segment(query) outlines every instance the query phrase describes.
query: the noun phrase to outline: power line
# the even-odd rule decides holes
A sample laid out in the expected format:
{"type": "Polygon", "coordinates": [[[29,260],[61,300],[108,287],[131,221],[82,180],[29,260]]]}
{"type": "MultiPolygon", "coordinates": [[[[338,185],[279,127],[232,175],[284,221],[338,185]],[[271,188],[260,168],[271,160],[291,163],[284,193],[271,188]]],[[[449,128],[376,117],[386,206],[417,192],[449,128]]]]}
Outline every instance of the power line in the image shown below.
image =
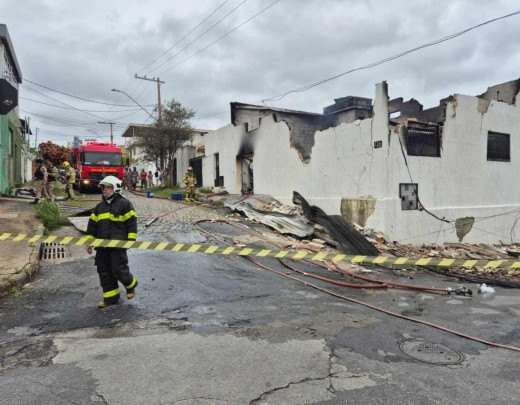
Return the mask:
{"type": "MultiPolygon", "coordinates": [[[[75,110],[86,114],[92,117],[96,118],[96,120],[104,120],[107,118],[94,114],[90,113],[89,110],[86,110],[78,108],[72,105],[73,104],[66,103],[58,99],[48,95],[36,89],[30,88],[27,89],[31,91],[32,91],[42,96],[58,102],[64,105],[65,106],[71,107],[72,110],[75,110]]],[[[124,118],[135,115],[138,111],[136,110],[130,114],[126,114],[121,116],[115,117],[113,121],[117,121],[123,118],[124,118]]],[[[38,114],[33,114],[36,115],[38,114]]]]}
{"type": "Polygon", "coordinates": [[[61,90],[55,89],[31,80],[25,77],[23,80],[34,85],[45,89],[52,92],[60,94],[87,102],[92,103],[106,105],[110,106],[125,107],[133,107],[133,105],[123,104],[109,103],[101,101],[86,98],[68,93],[61,90]]]}
{"type": "MultiPolygon", "coordinates": [[[[69,133],[69,134],[57,131],[49,127],[39,126],[40,129],[44,129],[46,132],[51,133],[55,136],[73,137],[76,135],[69,133]]],[[[107,138],[110,136],[108,135],[100,135],[96,134],[97,137],[103,138],[107,138]]]]}
{"type": "Polygon", "coordinates": [[[83,122],[79,121],[53,117],[43,114],[33,112],[23,109],[21,110],[26,114],[31,115],[45,119],[55,122],[67,125],[74,126],[82,127],[86,125],[94,124],[94,122],[83,122]]]}
{"type": "MultiPolygon", "coordinates": [[[[26,97],[20,97],[20,99],[52,107],[57,108],[68,110],[74,110],[74,108],[48,103],[38,100],[33,99],[26,97]]],[[[89,112],[97,113],[108,112],[114,113],[123,112],[128,112],[130,111],[135,112],[141,110],[138,108],[133,108],[133,109],[111,110],[84,110],[82,111],[89,112]]]]}
{"type": "Polygon", "coordinates": [[[218,11],[226,4],[231,0],[226,0],[220,4],[208,15],[195,26],[188,32],[184,35],[170,47],[160,55],[151,62],[143,66],[136,71],[140,72],[153,65],[164,56],[168,53],[175,48],[194,32],[214,15],[218,11]]]}
{"type": "Polygon", "coordinates": [[[263,103],[270,101],[278,101],[291,94],[304,92],[323,84],[355,72],[368,69],[390,62],[407,55],[429,47],[431,47],[458,37],[486,25],[508,18],[515,16],[520,14],[520,10],[502,16],[487,20],[476,25],[471,26],[461,31],[446,36],[434,41],[428,42],[407,50],[401,52],[397,54],[368,64],[353,68],[329,77],[304,86],[287,91],[282,94],[261,100],[263,103]]]}
{"type": "Polygon", "coordinates": [[[77,107],[73,105],[60,100],[54,97],[48,95],[38,90],[29,88],[29,90],[37,93],[44,97],[57,102],[65,106],[71,107],[73,109],[77,111],[81,112],[97,119],[101,119],[101,120],[105,119],[105,118],[95,114],[91,113],[86,110],[77,107]]]}
{"type": "Polygon", "coordinates": [[[230,15],[234,13],[237,9],[244,5],[248,0],[243,0],[239,3],[226,14],[199,35],[189,42],[177,52],[172,56],[168,58],[162,63],[152,69],[149,73],[156,71],[166,65],[172,60],[174,59],[192,44],[196,42],[205,35],[218,25],[225,19],[230,15]]]}
{"type": "MultiPolygon", "coordinates": [[[[226,14],[219,19],[207,29],[187,43],[178,51],[172,56],[161,63],[157,66],[150,70],[148,73],[154,72],[154,71],[159,69],[168,63],[175,58],[180,54],[192,44],[196,42],[224,20],[225,19],[239,8],[249,0],[244,0],[234,7],[226,14]]],[[[137,98],[140,98],[146,91],[146,87],[142,86],[137,98]]],[[[137,91],[141,87],[137,86],[137,91]]]]}
{"type": "MultiPolygon", "coordinates": [[[[208,49],[240,28],[248,23],[268,10],[281,1],[282,0],[275,0],[265,7],[244,21],[234,27],[219,37],[214,41],[210,43],[204,47],[198,50],[187,58],[182,61],[174,66],[173,65],[173,69],[174,69],[183,64],[197,55],[203,52],[208,49]]],[[[164,70],[160,72],[159,73],[164,72],[164,70]]]]}

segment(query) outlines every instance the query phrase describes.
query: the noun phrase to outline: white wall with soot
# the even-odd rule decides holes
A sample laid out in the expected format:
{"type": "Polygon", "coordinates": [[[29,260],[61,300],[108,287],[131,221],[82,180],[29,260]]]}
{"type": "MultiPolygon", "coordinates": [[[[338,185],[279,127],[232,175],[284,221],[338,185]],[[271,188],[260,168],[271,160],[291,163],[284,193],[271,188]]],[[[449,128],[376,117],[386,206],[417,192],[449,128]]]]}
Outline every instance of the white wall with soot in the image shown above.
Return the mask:
{"type": "MultiPolygon", "coordinates": [[[[414,244],[429,242],[437,243],[457,241],[454,223],[441,222],[423,211],[402,211],[398,184],[413,182],[418,183],[420,199],[426,208],[437,216],[453,221],[457,218],[469,216],[475,217],[475,225],[463,241],[472,242],[520,241],[520,186],[518,180],[520,173],[520,107],[497,101],[488,102],[473,96],[456,95],[448,105],[442,138],[441,157],[407,156],[409,172],[402,154],[399,127],[390,126],[388,118],[388,94],[386,83],[376,85],[373,117],[316,132],[310,159],[305,164],[290,141],[290,131],[285,121],[276,122],[272,116],[263,117],[258,128],[254,132],[254,186],[256,194],[268,194],[286,203],[291,203],[293,191],[298,191],[311,203],[319,206],[330,214],[340,214],[342,199],[354,199],[366,197],[375,199],[375,211],[368,217],[367,226],[384,233],[388,239],[414,244]],[[487,161],[487,145],[488,131],[509,133],[511,141],[511,162],[487,161]],[[382,147],[374,149],[374,141],[381,141],[382,147]]],[[[225,178],[225,187],[231,193],[240,193],[240,174],[235,161],[246,133],[243,126],[235,127],[229,125],[200,138],[205,145],[204,170],[204,186],[211,187],[214,180],[214,153],[220,154],[220,172],[225,178]]]]}

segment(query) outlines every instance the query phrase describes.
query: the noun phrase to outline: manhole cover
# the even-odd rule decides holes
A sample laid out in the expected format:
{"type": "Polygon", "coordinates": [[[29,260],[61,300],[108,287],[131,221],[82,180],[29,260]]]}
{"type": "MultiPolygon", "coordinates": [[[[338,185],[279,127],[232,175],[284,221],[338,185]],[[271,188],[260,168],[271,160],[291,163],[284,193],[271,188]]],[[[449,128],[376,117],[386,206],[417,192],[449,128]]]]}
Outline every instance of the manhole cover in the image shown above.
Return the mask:
{"type": "Polygon", "coordinates": [[[57,243],[42,243],[40,253],[40,260],[45,261],[51,261],[53,262],[60,261],[66,258],[67,254],[67,251],[65,246],[61,244],[57,243]]]}
{"type": "Polygon", "coordinates": [[[462,363],[464,361],[464,357],[462,353],[453,350],[443,344],[424,341],[422,340],[405,340],[399,345],[402,352],[411,357],[422,362],[438,365],[453,365],[462,363]]]}

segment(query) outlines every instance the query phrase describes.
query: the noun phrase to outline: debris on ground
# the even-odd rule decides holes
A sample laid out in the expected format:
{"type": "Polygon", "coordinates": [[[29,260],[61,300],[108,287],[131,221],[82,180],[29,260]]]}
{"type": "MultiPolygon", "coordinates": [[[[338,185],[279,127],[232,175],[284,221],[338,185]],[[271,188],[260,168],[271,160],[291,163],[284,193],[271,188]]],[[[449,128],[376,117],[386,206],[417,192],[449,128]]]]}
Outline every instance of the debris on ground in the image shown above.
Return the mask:
{"type": "Polygon", "coordinates": [[[314,232],[314,227],[299,213],[297,208],[285,206],[271,197],[252,195],[235,200],[231,199],[225,202],[224,206],[241,213],[251,220],[255,222],[261,223],[273,229],[282,234],[292,235],[301,238],[306,238],[311,236],[314,232]]]}
{"type": "Polygon", "coordinates": [[[484,295],[488,294],[492,294],[496,291],[495,290],[493,287],[488,286],[484,283],[480,285],[478,291],[480,294],[484,294],[484,295]]]}
{"type": "Polygon", "coordinates": [[[13,191],[14,196],[17,197],[24,198],[28,198],[32,199],[36,197],[37,196],[37,192],[35,188],[31,187],[21,187],[19,188],[15,188],[13,191]]]}
{"type": "MultiPolygon", "coordinates": [[[[416,245],[387,241],[382,233],[355,225],[357,230],[363,233],[368,240],[377,248],[382,256],[395,257],[428,258],[441,258],[475,260],[514,260],[520,256],[520,244],[499,244],[493,245],[482,243],[477,244],[465,243],[426,244],[416,245]]],[[[520,269],[489,266],[477,266],[469,268],[462,267],[452,268],[428,267],[429,270],[446,275],[473,282],[484,283],[505,287],[520,288],[520,269]]]]}
{"type": "Polygon", "coordinates": [[[332,239],[338,243],[341,250],[349,254],[372,255],[378,255],[379,253],[377,248],[360,232],[351,224],[346,222],[342,216],[338,215],[327,215],[323,210],[316,206],[311,206],[298,192],[293,191],[293,203],[297,205],[303,209],[303,215],[310,221],[319,225],[327,231],[332,239]]]}

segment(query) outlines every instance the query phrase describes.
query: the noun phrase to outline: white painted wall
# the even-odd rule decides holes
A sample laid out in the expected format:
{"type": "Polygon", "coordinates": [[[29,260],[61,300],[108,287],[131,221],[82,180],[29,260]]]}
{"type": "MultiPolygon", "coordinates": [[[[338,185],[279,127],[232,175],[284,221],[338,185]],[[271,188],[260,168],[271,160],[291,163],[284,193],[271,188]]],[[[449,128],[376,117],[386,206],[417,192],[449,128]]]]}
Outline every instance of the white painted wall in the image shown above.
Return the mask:
{"type": "MultiPolygon", "coordinates": [[[[388,98],[385,83],[376,86],[373,118],[340,125],[315,134],[315,143],[309,163],[303,163],[289,143],[289,129],[284,122],[275,122],[272,117],[264,117],[254,134],[256,141],[254,157],[255,194],[269,194],[286,203],[291,203],[293,189],[330,214],[339,214],[342,198],[374,197],[376,201],[375,213],[369,218],[367,226],[385,233],[388,239],[411,243],[457,241],[454,224],[447,224],[431,217],[423,211],[402,211],[399,196],[399,183],[409,183],[410,179],[401,151],[399,131],[391,130],[388,121],[388,98]],[[373,149],[373,141],[383,141],[383,148],[373,149]]],[[[476,97],[457,95],[448,106],[443,135],[441,157],[426,157],[406,156],[413,179],[419,186],[419,195],[424,206],[437,215],[452,220],[460,217],[473,216],[477,219],[474,227],[464,240],[474,242],[520,241],[520,188],[517,179],[520,168],[520,107],[492,101],[486,113],[481,100],[476,97]],[[511,162],[487,162],[487,134],[489,130],[511,134],[511,162]],[[501,215],[511,211],[517,212],[501,215]]],[[[214,153],[220,152],[221,175],[225,175],[225,187],[231,193],[240,193],[239,177],[236,165],[236,157],[243,136],[248,136],[242,127],[226,126],[203,137],[206,150],[203,166],[204,186],[212,187],[214,178],[214,153]]]]}
{"type": "MultiPolygon", "coordinates": [[[[237,194],[241,191],[236,162],[236,157],[240,147],[243,136],[249,136],[242,126],[237,126],[229,125],[215,131],[211,131],[203,136],[196,135],[190,143],[186,143],[182,151],[177,152],[177,156],[185,156],[186,150],[198,144],[205,144],[205,154],[203,158],[203,187],[213,187],[215,178],[215,159],[214,154],[219,152],[220,170],[220,175],[224,177],[224,185],[227,191],[232,194],[237,194]]],[[[180,178],[184,176],[187,166],[183,166],[182,171],[179,171],[180,178]]]]}

